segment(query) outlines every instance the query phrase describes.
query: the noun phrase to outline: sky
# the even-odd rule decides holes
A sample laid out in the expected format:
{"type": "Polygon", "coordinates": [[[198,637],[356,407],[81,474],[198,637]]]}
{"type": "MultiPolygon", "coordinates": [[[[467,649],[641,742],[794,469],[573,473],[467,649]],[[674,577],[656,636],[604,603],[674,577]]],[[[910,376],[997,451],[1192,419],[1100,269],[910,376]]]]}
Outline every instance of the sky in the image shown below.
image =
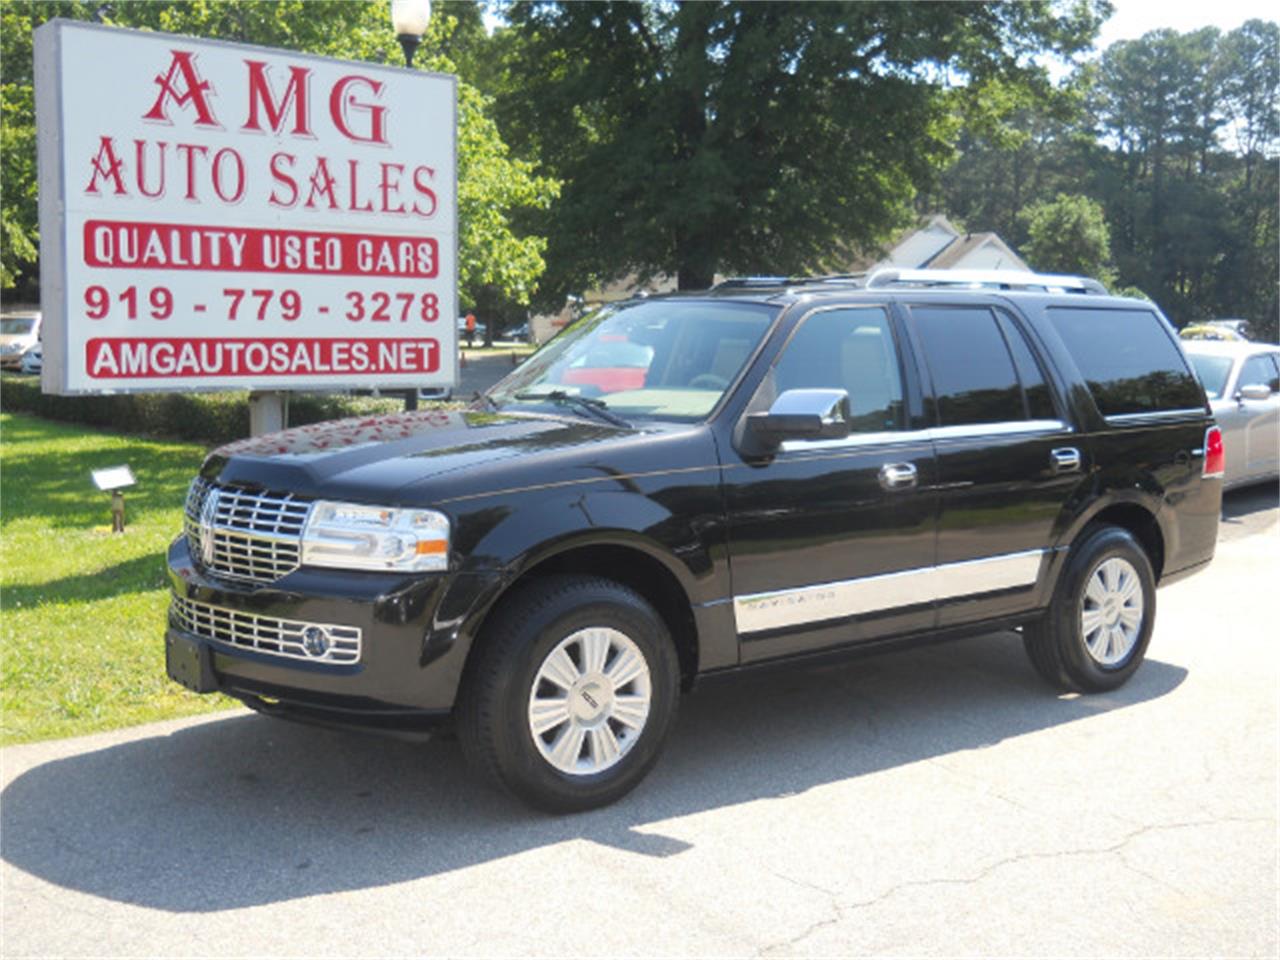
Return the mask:
{"type": "Polygon", "coordinates": [[[1215,26],[1224,32],[1234,29],[1249,19],[1277,20],[1276,3],[1263,0],[1112,0],[1116,11],[1102,26],[1096,46],[1100,51],[1118,40],[1136,39],[1151,30],[1167,28],[1183,33],[1207,26],[1215,26]]]}
{"type": "MultiPolygon", "coordinates": [[[[1097,44],[1099,51],[1117,40],[1138,38],[1148,31],[1167,27],[1183,33],[1211,24],[1225,32],[1237,27],[1250,18],[1277,20],[1274,0],[1112,0],[1115,10],[1112,16],[1102,27],[1097,44]]],[[[490,33],[504,22],[487,7],[483,15],[485,25],[490,33]]]]}

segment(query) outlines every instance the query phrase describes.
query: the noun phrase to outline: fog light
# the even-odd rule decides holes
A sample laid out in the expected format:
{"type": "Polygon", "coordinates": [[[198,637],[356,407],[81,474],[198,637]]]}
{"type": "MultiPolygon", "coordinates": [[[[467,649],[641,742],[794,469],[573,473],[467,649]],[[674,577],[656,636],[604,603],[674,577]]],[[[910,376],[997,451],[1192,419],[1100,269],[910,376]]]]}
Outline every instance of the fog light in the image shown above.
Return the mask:
{"type": "Polygon", "coordinates": [[[319,657],[328,652],[330,645],[330,640],[326,631],[322,628],[315,626],[307,626],[303,632],[303,646],[308,655],[319,657]]]}

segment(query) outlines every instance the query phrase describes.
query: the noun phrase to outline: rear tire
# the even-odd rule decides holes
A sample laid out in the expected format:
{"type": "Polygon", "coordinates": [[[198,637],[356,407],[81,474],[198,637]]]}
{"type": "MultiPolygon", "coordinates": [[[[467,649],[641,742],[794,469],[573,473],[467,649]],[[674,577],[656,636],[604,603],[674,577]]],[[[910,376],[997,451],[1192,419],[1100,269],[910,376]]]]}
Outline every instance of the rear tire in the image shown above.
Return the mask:
{"type": "Polygon", "coordinates": [[[1073,692],[1101,692],[1118,688],[1128,680],[1142,663],[1153,628],[1156,609],[1155,579],[1148,556],[1130,532],[1122,528],[1110,525],[1088,528],[1072,548],[1045,617],[1023,628],[1024,646],[1034,667],[1043,679],[1056,689],[1073,692]]]}
{"type": "Polygon", "coordinates": [[[458,735],[471,767],[534,807],[557,813],[581,811],[610,804],[634,788],[653,766],[674,721],[679,687],[678,660],[666,623],[639,594],[614,581],[581,576],[555,576],[532,581],[504,602],[485,627],[463,685],[457,711],[458,735]]]}

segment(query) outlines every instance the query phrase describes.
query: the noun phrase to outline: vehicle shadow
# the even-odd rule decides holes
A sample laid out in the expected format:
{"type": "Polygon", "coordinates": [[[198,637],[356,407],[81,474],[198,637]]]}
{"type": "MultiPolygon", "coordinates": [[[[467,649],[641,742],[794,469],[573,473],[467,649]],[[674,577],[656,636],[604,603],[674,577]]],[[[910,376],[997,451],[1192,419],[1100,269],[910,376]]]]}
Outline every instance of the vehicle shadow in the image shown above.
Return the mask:
{"type": "Polygon", "coordinates": [[[20,774],[0,796],[0,857],[46,882],[105,898],[175,912],[216,911],[391,884],[452,871],[572,839],[585,839],[645,856],[670,857],[689,849],[688,844],[645,828],[649,823],[766,798],[779,797],[1054,727],[1162,697],[1183,683],[1185,668],[1150,660],[1120,692],[1092,697],[1054,697],[1032,673],[1015,634],[1007,633],[844,663],[750,674],[706,685],[684,699],[680,720],[661,763],[636,792],[610,808],[560,819],[532,812],[478,782],[465,768],[456,743],[440,739],[423,746],[298,726],[243,714],[46,763],[20,774]]]}
{"type": "Polygon", "coordinates": [[[74,574],[43,582],[30,584],[22,583],[5,586],[2,599],[7,607],[31,607],[56,598],[57,603],[84,603],[134,592],[143,592],[161,588],[168,582],[164,556],[154,553],[148,553],[90,573],[74,574]]]}
{"type": "Polygon", "coordinates": [[[1240,488],[1224,493],[1222,505],[1222,515],[1224,523],[1238,522],[1243,518],[1266,511],[1280,508],[1280,484],[1271,481],[1240,488]]]}

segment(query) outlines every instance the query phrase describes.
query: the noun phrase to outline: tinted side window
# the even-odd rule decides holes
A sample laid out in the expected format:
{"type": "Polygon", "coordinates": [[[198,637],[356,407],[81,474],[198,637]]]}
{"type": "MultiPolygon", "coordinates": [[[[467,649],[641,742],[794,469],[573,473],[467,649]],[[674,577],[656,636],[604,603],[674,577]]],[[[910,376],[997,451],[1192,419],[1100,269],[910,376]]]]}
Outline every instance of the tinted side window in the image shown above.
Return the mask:
{"type": "Polygon", "coordinates": [[[1272,361],[1268,356],[1261,355],[1248,358],[1243,365],[1240,376],[1237,382],[1237,389],[1246,385],[1255,384],[1264,384],[1270,387],[1273,393],[1280,392],[1280,378],[1272,361]]]}
{"type": "Polygon", "coordinates": [[[847,390],[850,400],[853,432],[877,432],[903,429],[903,391],[896,348],[888,318],[883,308],[848,308],[815,313],[804,320],[785,348],[774,369],[777,393],[793,389],[831,388],[847,390]]]}
{"type": "Polygon", "coordinates": [[[1026,420],[1021,391],[1008,347],[991,311],[985,308],[913,307],[912,312],[933,382],[942,426],[1026,420]]]}
{"type": "Polygon", "coordinates": [[[1018,376],[1022,384],[1027,404],[1029,417],[1034,420],[1056,420],[1058,416],[1045,375],[1020,328],[1004,314],[998,313],[1001,328],[1012,353],[1018,376]]]}
{"type": "Polygon", "coordinates": [[[1157,315],[1151,311],[1072,307],[1050,309],[1048,313],[1091,390],[1101,413],[1106,416],[1201,408],[1203,404],[1201,389],[1168,331],[1157,315]]]}

